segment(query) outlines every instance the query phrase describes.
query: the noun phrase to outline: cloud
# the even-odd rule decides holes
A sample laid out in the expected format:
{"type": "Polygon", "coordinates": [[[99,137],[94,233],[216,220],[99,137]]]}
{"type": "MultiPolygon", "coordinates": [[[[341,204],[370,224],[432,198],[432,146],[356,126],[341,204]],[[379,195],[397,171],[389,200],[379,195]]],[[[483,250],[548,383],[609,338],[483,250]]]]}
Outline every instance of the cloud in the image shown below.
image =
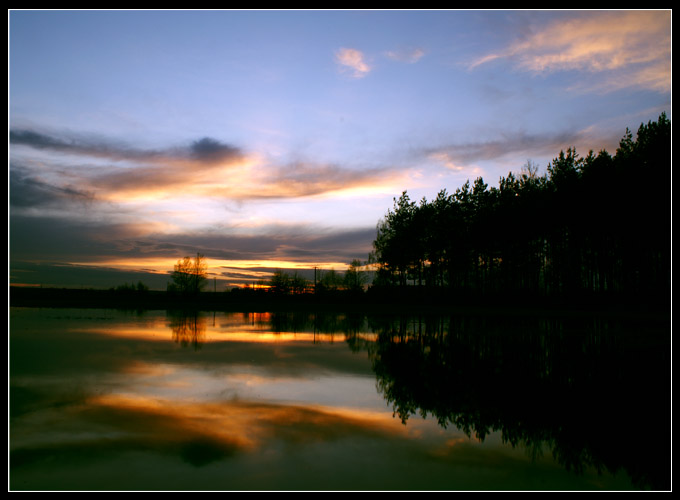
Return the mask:
{"type": "Polygon", "coordinates": [[[585,154],[590,150],[600,150],[607,145],[615,146],[621,137],[607,137],[590,128],[583,130],[569,131],[552,134],[530,134],[520,131],[501,134],[497,139],[485,141],[449,144],[423,149],[422,153],[425,157],[439,162],[448,168],[455,171],[462,171],[466,167],[480,162],[497,161],[507,157],[517,157],[522,155],[526,158],[543,156],[552,158],[557,156],[559,151],[574,147],[585,154]]]}
{"type": "Polygon", "coordinates": [[[428,157],[436,161],[441,163],[448,169],[454,171],[460,171],[464,170],[464,165],[458,164],[456,162],[453,155],[451,153],[444,150],[436,150],[429,153],[428,157]]]}
{"type": "Polygon", "coordinates": [[[13,205],[26,206],[31,203],[42,203],[39,190],[53,198],[60,194],[113,202],[134,202],[167,199],[174,197],[199,197],[203,199],[240,201],[270,199],[285,199],[336,194],[358,189],[373,190],[398,183],[405,175],[396,169],[375,167],[363,169],[353,169],[331,164],[308,162],[295,162],[284,165],[272,164],[256,153],[247,153],[235,146],[208,137],[192,142],[189,146],[150,150],[118,145],[110,141],[89,141],[70,137],[62,138],[29,130],[14,130],[10,132],[10,145],[68,153],[69,166],[65,167],[53,157],[46,158],[34,169],[40,171],[40,180],[31,178],[30,160],[25,162],[25,172],[13,175],[13,205]],[[111,160],[108,164],[90,167],[76,168],[77,163],[94,160],[111,160]]]}
{"type": "Polygon", "coordinates": [[[185,146],[177,146],[160,149],[148,149],[132,147],[112,141],[79,136],[75,134],[48,134],[28,129],[10,130],[10,156],[16,159],[11,167],[11,201],[14,208],[45,205],[49,202],[65,201],[77,199],[104,202],[136,202],[143,199],[150,200],[198,193],[201,187],[214,186],[216,179],[225,178],[253,159],[235,146],[207,137],[195,141],[185,146]],[[46,156],[37,156],[35,152],[48,152],[46,156]],[[31,149],[27,154],[24,148],[31,149]]]}
{"type": "Polygon", "coordinates": [[[28,172],[16,164],[10,166],[9,179],[9,190],[10,206],[17,207],[47,207],[73,203],[83,204],[93,201],[94,194],[69,185],[57,186],[44,181],[28,172]]]}
{"type": "Polygon", "coordinates": [[[348,48],[340,48],[335,54],[335,60],[337,64],[339,64],[343,72],[349,71],[351,76],[355,78],[362,78],[368,74],[371,70],[371,68],[365,60],[364,54],[359,50],[348,48]]]}
{"type": "MultiPolygon", "coordinates": [[[[115,256],[129,255],[133,253],[143,253],[140,244],[131,245],[157,229],[155,225],[140,221],[123,223],[109,220],[85,221],[60,212],[49,211],[49,212],[27,215],[11,211],[9,219],[9,246],[11,259],[39,260],[45,257],[45,250],[49,249],[49,259],[58,261],[87,262],[98,256],[105,259],[115,256]]],[[[166,249],[165,255],[175,255],[171,249],[166,249]]],[[[157,249],[153,249],[156,255],[162,252],[157,249]]]]}
{"type": "Polygon", "coordinates": [[[375,227],[335,229],[318,225],[292,224],[272,224],[250,228],[226,225],[203,229],[187,229],[170,232],[160,225],[139,220],[116,222],[100,215],[96,220],[82,220],[67,213],[55,212],[23,214],[12,211],[9,218],[9,251],[12,264],[11,283],[56,283],[95,286],[114,286],[125,281],[121,273],[148,273],[145,277],[138,274],[134,281],[139,280],[164,288],[168,278],[157,279],[158,273],[167,273],[178,258],[199,252],[206,256],[211,268],[249,262],[248,267],[287,267],[283,263],[294,264],[305,268],[326,263],[340,269],[340,263],[350,263],[354,258],[366,259],[375,237],[375,227]],[[41,263],[39,272],[34,267],[41,263]]]}
{"type": "Polygon", "coordinates": [[[298,198],[312,198],[322,206],[328,197],[356,196],[373,197],[376,193],[399,192],[409,173],[393,167],[348,168],[338,165],[305,161],[277,164],[229,144],[209,138],[200,139],[181,147],[169,147],[153,150],[120,145],[112,141],[73,138],[67,134],[46,134],[31,130],[12,130],[10,146],[9,199],[10,260],[14,269],[12,283],[71,283],[86,286],[113,285],[124,280],[121,273],[150,273],[137,278],[163,287],[165,283],[157,274],[167,272],[179,257],[200,252],[213,262],[250,262],[266,267],[266,261],[308,267],[316,263],[333,265],[336,269],[356,258],[366,259],[376,231],[372,222],[368,228],[348,229],[349,221],[341,229],[330,229],[331,220],[325,225],[323,212],[311,214],[307,219],[321,221],[314,224],[281,224],[280,204],[271,215],[269,201],[289,200],[296,211],[298,198]],[[31,266],[41,264],[41,271],[30,280],[31,266]]]}
{"type": "MultiPolygon", "coordinates": [[[[335,54],[335,62],[339,65],[342,72],[348,73],[354,78],[362,78],[372,71],[372,68],[367,61],[365,54],[358,50],[349,48],[341,48],[335,54]]],[[[394,61],[411,64],[418,62],[425,54],[424,50],[420,48],[404,48],[387,52],[382,55],[394,61]]]]}
{"type": "Polygon", "coordinates": [[[222,143],[212,138],[206,137],[192,143],[190,149],[192,157],[201,161],[212,162],[224,162],[241,156],[239,149],[230,145],[222,143]]]}
{"type": "Polygon", "coordinates": [[[425,51],[420,48],[407,48],[393,51],[389,51],[384,54],[389,58],[395,61],[413,64],[419,61],[425,55],[425,51]]]}
{"type": "Polygon", "coordinates": [[[66,138],[45,134],[34,130],[20,129],[12,129],[9,134],[10,145],[25,146],[40,150],[48,150],[66,154],[85,155],[100,158],[105,158],[116,161],[133,159],[138,160],[158,160],[163,156],[160,151],[146,150],[137,150],[114,144],[95,140],[91,138],[84,138],[72,136],[66,138]]]}
{"type": "Polygon", "coordinates": [[[393,182],[400,176],[400,172],[387,168],[348,169],[337,165],[309,162],[295,162],[284,166],[275,168],[270,174],[269,178],[260,184],[261,188],[259,192],[252,194],[264,198],[292,198],[324,195],[366,187],[377,188],[393,182]]]}
{"type": "Polygon", "coordinates": [[[385,168],[372,168],[361,170],[344,168],[336,165],[319,163],[293,163],[286,165],[276,165],[253,159],[252,163],[245,163],[240,166],[200,171],[191,177],[185,170],[159,167],[141,167],[114,170],[93,177],[90,181],[99,191],[106,191],[110,199],[121,201],[124,196],[129,200],[158,199],[173,197],[199,197],[206,203],[209,199],[220,201],[278,200],[339,195],[347,191],[364,189],[371,191],[383,189],[386,185],[395,184],[401,173],[385,168]]]}
{"type": "Polygon", "coordinates": [[[602,90],[609,90],[630,87],[644,88],[662,92],[670,92],[671,78],[671,31],[670,10],[664,11],[641,11],[589,12],[564,20],[555,21],[512,43],[504,50],[483,55],[469,65],[470,70],[500,59],[508,59],[519,69],[537,74],[576,70],[594,74],[606,74],[605,82],[599,85],[602,90]]]}
{"type": "Polygon", "coordinates": [[[159,235],[150,235],[144,239],[144,243],[161,255],[167,255],[171,248],[174,253],[197,249],[212,259],[225,260],[262,261],[266,260],[294,262],[343,262],[348,263],[355,258],[365,258],[370,250],[375,234],[375,227],[359,228],[331,229],[315,225],[291,224],[272,224],[265,227],[258,227],[246,231],[242,228],[222,227],[207,231],[159,235]]]}
{"type": "Polygon", "coordinates": [[[243,154],[238,148],[207,137],[201,139],[186,147],[177,147],[160,150],[139,149],[109,141],[71,135],[65,138],[27,129],[15,129],[10,131],[9,137],[11,145],[21,145],[41,150],[48,150],[75,155],[105,158],[114,161],[140,161],[152,164],[184,164],[188,161],[210,164],[221,162],[232,162],[242,159],[243,154]]]}

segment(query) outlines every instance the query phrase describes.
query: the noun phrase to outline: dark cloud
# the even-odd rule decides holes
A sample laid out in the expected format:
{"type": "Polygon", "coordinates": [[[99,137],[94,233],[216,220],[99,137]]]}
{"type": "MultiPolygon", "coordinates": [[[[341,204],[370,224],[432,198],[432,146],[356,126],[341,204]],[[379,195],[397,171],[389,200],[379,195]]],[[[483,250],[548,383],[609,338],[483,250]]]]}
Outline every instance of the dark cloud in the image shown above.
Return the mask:
{"type": "MultiPolygon", "coordinates": [[[[187,177],[187,171],[210,173],[213,169],[227,166],[245,157],[240,149],[212,138],[205,137],[187,146],[158,149],[145,149],[133,148],[110,141],[100,141],[95,139],[70,137],[65,139],[53,134],[45,134],[34,130],[19,129],[10,131],[10,145],[22,146],[80,157],[84,161],[94,158],[112,161],[111,165],[92,168],[69,168],[69,174],[80,177],[80,189],[69,186],[51,186],[41,181],[21,174],[12,176],[12,201],[16,206],[43,205],[45,200],[53,198],[60,193],[75,198],[79,193],[82,199],[90,197],[92,192],[100,193],[103,199],[108,194],[137,193],[152,189],[182,189],[190,186],[192,179],[187,177]],[[117,161],[135,162],[134,166],[116,166],[117,161]]],[[[58,176],[63,167],[57,166],[57,158],[52,158],[40,167],[44,170],[52,170],[52,176],[58,176]]]]}
{"type": "Polygon", "coordinates": [[[115,160],[133,159],[137,160],[144,159],[155,159],[162,156],[161,151],[147,150],[138,150],[108,141],[100,141],[90,138],[81,138],[75,137],[63,138],[31,130],[21,129],[10,130],[9,137],[10,145],[21,145],[42,150],[49,150],[76,155],[90,156],[115,160]]]}
{"type": "Polygon", "coordinates": [[[122,244],[139,235],[140,230],[139,226],[130,224],[120,224],[109,221],[83,222],[66,216],[58,216],[53,214],[41,216],[32,216],[17,214],[11,210],[9,220],[9,247],[11,260],[46,260],[79,262],[91,260],[95,256],[106,258],[129,254],[122,244]]]}
{"type": "Polygon", "coordinates": [[[187,147],[178,147],[163,149],[141,149],[133,148],[111,141],[101,141],[90,138],[71,137],[63,138],[27,129],[10,130],[10,144],[26,146],[37,149],[45,149],[78,155],[99,157],[114,160],[130,160],[165,163],[190,160],[209,163],[239,160],[244,155],[239,148],[208,137],[195,141],[187,147]]]}
{"type": "Polygon", "coordinates": [[[215,259],[255,261],[268,259],[307,262],[311,261],[340,262],[350,263],[353,259],[366,259],[375,236],[375,228],[341,229],[334,230],[307,226],[274,226],[255,234],[234,234],[228,227],[218,232],[191,234],[164,235],[158,244],[169,245],[176,251],[194,252],[198,249],[207,256],[215,259]]]}
{"type": "Polygon", "coordinates": [[[20,260],[15,260],[10,263],[9,274],[9,281],[11,285],[18,284],[31,286],[79,288],[109,289],[126,283],[135,284],[140,281],[154,290],[165,290],[171,279],[169,275],[152,272],[145,270],[132,271],[116,269],[108,267],[75,265],[64,262],[31,262],[20,260]]]}
{"type": "Polygon", "coordinates": [[[235,147],[218,141],[209,137],[205,137],[197,141],[193,142],[190,148],[191,156],[199,161],[214,162],[229,160],[240,157],[241,153],[239,149],[235,147]]]}
{"type": "Polygon", "coordinates": [[[261,233],[237,234],[229,227],[209,233],[186,233],[154,235],[151,227],[133,223],[124,224],[110,221],[86,222],[52,216],[32,216],[10,213],[10,252],[13,259],[39,259],[47,253],[52,260],[77,261],[90,261],[98,257],[104,259],[129,256],[175,258],[200,251],[209,258],[224,260],[253,260],[328,261],[349,263],[354,258],[365,259],[375,236],[375,228],[345,229],[330,229],[300,226],[292,227],[283,226],[270,228],[261,233]]]}
{"type": "Polygon", "coordinates": [[[17,208],[36,207],[48,207],[71,202],[82,203],[88,203],[94,200],[94,194],[68,185],[58,186],[45,182],[30,174],[20,167],[15,166],[11,166],[9,174],[9,193],[10,205],[17,208]]]}
{"type": "Polygon", "coordinates": [[[52,137],[30,130],[10,130],[9,138],[10,140],[10,144],[18,144],[27,145],[39,149],[54,149],[58,150],[63,149],[68,149],[76,146],[72,143],[66,143],[65,141],[52,137]]]}

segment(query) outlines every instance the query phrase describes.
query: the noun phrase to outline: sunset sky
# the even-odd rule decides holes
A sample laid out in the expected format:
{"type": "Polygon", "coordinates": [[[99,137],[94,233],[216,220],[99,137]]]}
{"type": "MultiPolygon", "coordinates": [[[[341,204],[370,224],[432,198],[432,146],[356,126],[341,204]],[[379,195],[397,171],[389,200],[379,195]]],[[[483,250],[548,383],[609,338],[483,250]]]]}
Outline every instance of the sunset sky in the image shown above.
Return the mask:
{"type": "Polygon", "coordinates": [[[413,200],[433,199],[442,188],[452,193],[466,181],[482,176],[490,187],[531,160],[543,174],[549,161],[571,146],[582,156],[604,149],[613,154],[627,127],[633,130],[664,113],[671,119],[671,11],[9,11],[9,16],[8,167],[8,277],[10,284],[104,288],[137,281],[164,290],[174,263],[185,255],[205,254],[218,290],[268,277],[274,269],[298,269],[307,275],[314,266],[342,271],[352,259],[366,260],[380,220],[405,189],[413,200]]]}

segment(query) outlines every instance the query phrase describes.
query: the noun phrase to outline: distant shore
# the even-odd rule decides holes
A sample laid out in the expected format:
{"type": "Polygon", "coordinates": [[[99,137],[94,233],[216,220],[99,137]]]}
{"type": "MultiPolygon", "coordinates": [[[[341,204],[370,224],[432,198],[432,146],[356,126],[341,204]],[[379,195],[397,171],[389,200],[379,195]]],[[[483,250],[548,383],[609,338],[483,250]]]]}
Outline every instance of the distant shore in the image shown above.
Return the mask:
{"type": "Polygon", "coordinates": [[[513,299],[465,298],[436,295],[429,295],[425,292],[416,290],[386,290],[355,293],[305,294],[293,296],[279,296],[268,293],[234,291],[230,292],[205,292],[192,296],[185,296],[162,291],[122,292],[114,290],[10,287],[9,292],[9,307],[126,309],[139,310],[183,310],[257,312],[313,311],[318,312],[389,314],[542,314],[581,314],[650,315],[657,319],[670,320],[670,302],[666,305],[661,303],[643,304],[630,301],[617,302],[586,299],[576,300],[548,301],[537,298],[529,301],[513,299]]]}

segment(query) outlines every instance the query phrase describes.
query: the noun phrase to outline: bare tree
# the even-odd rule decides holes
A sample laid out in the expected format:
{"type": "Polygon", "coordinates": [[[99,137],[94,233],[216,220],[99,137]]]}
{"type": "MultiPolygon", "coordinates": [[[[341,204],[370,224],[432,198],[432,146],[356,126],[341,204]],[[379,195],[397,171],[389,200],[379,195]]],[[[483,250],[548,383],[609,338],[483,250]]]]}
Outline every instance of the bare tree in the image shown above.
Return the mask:
{"type": "Polygon", "coordinates": [[[201,291],[207,282],[207,263],[204,256],[198,253],[194,259],[186,255],[183,259],[178,260],[174,267],[172,275],[173,282],[171,289],[184,294],[196,294],[201,291]]]}

